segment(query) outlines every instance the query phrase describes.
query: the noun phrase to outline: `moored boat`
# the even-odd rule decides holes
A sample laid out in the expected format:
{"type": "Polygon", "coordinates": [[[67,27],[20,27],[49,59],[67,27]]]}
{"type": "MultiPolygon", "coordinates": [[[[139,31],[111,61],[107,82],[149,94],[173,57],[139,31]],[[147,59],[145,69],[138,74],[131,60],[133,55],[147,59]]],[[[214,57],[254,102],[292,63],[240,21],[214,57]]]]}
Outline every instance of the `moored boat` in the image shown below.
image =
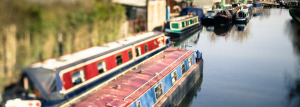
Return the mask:
{"type": "Polygon", "coordinates": [[[261,3],[253,3],[253,14],[255,14],[260,13],[263,9],[263,4],[261,3]]]}
{"type": "Polygon", "coordinates": [[[173,103],[179,103],[181,98],[183,98],[188,91],[191,86],[200,78],[202,73],[200,69],[202,65],[199,63],[203,60],[201,58],[201,54],[198,50],[196,55],[195,51],[190,51],[177,48],[168,48],[163,52],[136,67],[128,72],[117,78],[113,81],[109,82],[106,86],[99,89],[89,96],[73,105],[78,107],[85,106],[114,106],[118,107],[123,106],[135,107],[148,106],[148,107],[155,106],[169,106],[173,103]]]}
{"type": "Polygon", "coordinates": [[[200,27],[201,18],[205,15],[203,15],[203,10],[200,8],[183,8],[181,12],[180,11],[180,16],[169,20],[165,23],[165,27],[164,25],[166,35],[171,36],[182,36],[182,34],[191,33],[197,31],[200,27]]]}
{"type": "Polygon", "coordinates": [[[16,93],[15,95],[11,95],[8,93],[4,93],[6,96],[4,100],[8,100],[7,105],[16,104],[32,104],[33,101],[40,106],[56,106],[80,98],[86,94],[112,80],[136,65],[155,55],[168,47],[170,43],[170,38],[159,32],[149,32],[136,36],[128,37],[117,42],[110,43],[100,47],[94,47],[74,53],[70,55],[65,55],[58,59],[50,59],[42,63],[33,64],[30,68],[24,70],[24,74],[20,82],[20,86],[17,86],[19,91],[11,93],[16,93]],[[10,100],[8,99],[20,98],[16,100],[10,100]],[[22,103],[15,103],[20,102],[22,103]]]}
{"type": "Polygon", "coordinates": [[[221,10],[220,13],[219,11],[215,17],[215,23],[216,25],[225,24],[231,24],[232,23],[232,19],[233,17],[231,12],[230,14],[230,11],[226,9],[227,10],[221,10]]]}
{"type": "Polygon", "coordinates": [[[211,11],[207,11],[207,12],[203,18],[202,19],[202,24],[205,25],[210,25],[214,24],[214,20],[215,22],[214,18],[220,10],[209,10],[211,11]]]}
{"type": "Polygon", "coordinates": [[[251,13],[252,9],[250,5],[242,5],[241,8],[242,9],[240,9],[236,12],[235,17],[234,16],[235,21],[244,22],[248,22],[249,21],[251,17],[251,13]]]}

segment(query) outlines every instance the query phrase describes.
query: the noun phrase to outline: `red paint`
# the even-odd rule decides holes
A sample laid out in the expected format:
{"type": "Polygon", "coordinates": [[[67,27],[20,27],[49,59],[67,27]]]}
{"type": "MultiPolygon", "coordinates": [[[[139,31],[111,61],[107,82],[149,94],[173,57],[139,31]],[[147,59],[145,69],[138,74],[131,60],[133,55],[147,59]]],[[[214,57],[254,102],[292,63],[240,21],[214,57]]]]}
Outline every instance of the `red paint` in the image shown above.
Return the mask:
{"type": "MultiPolygon", "coordinates": [[[[64,73],[62,78],[63,84],[64,89],[67,90],[73,87],[72,78],[72,73],[78,70],[83,69],[84,69],[85,79],[86,80],[92,79],[93,78],[99,75],[97,66],[99,62],[105,61],[106,68],[106,72],[116,67],[116,56],[121,55],[122,55],[123,63],[123,64],[129,61],[128,52],[128,51],[133,49],[129,48],[125,50],[112,55],[103,59],[101,59],[97,61],[84,66],[79,68],[77,68],[71,71],[64,73]]],[[[165,37],[163,36],[159,36],[145,43],[139,45],[135,47],[134,48],[132,52],[133,53],[136,53],[135,50],[137,47],[141,47],[141,53],[142,55],[145,54],[145,44],[149,45],[148,46],[148,52],[146,53],[150,52],[155,49],[158,48],[159,44],[158,38],[165,37]],[[157,41],[157,47],[155,47],[154,41],[157,41]]],[[[164,41],[163,39],[162,41],[164,41]]],[[[133,55],[135,54],[131,54],[133,55]]],[[[134,56],[133,57],[134,59],[134,56]]]]}
{"type": "Polygon", "coordinates": [[[85,79],[88,80],[98,75],[99,75],[97,66],[99,62],[96,62],[92,63],[88,65],[87,64],[84,68],[85,73],[84,71],[85,77],[85,79]]]}
{"type": "Polygon", "coordinates": [[[147,61],[143,64],[139,65],[138,68],[125,73],[125,74],[110,82],[105,86],[99,89],[94,93],[73,106],[91,106],[95,105],[100,106],[127,106],[131,104],[133,102],[162,79],[168,74],[183,61],[187,58],[192,54],[193,54],[193,51],[182,50],[174,49],[167,49],[165,52],[158,55],[147,61]],[[140,87],[146,83],[148,83],[147,84],[135,93],[130,96],[131,93],[136,90],[140,87]],[[154,79],[150,81],[149,80],[155,76],[158,72],[163,72],[160,74],[154,79]],[[117,89],[116,90],[116,85],[121,85],[121,87],[117,89]],[[143,72],[144,73],[139,73],[139,72],[142,68],[143,72]],[[165,58],[161,58],[165,55],[168,56],[165,58]],[[123,99],[128,96],[127,100],[123,100],[123,99]],[[173,64],[170,66],[168,65],[173,64]],[[161,63],[156,63],[159,62],[161,63]]]}

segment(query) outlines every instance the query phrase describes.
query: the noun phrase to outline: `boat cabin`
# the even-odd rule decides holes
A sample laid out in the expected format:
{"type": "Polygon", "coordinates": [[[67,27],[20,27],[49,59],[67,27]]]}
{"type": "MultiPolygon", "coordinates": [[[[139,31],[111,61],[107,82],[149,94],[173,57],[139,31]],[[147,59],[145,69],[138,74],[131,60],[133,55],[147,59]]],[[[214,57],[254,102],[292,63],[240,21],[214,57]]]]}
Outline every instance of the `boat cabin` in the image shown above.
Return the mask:
{"type": "Polygon", "coordinates": [[[23,95],[22,99],[35,99],[40,100],[43,106],[53,106],[70,100],[78,97],[84,93],[95,88],[100,87],[104,84],[113,79],[117,77],[121,74],[127,71],[128,69],[160,52],[170,45],[170,39],[162,33],[158,32],[149,32],[138,36],[134,36],[123,39],[116,42],[106,44],[105,46],[101,46],[94,47],[78,52],[68,55],[63,56],[58,59],[49,59],[44,62],[33,64],[29,69],[25,69],[23,79],[22,78],[24,92],[28,94],[23,95]]]}

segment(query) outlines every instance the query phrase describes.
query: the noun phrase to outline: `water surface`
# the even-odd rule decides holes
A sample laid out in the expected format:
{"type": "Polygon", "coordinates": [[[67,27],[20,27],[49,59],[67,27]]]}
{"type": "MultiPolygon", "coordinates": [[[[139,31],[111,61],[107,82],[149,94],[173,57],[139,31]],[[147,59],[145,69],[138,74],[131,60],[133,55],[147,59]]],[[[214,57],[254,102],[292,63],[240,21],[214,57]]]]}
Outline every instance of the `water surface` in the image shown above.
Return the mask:
{"type": "Polygon", "coordinates": [[[236,24],[229,26],[222,27],[204,26],[202,30],[196,33],[186,40],[182,40],[182,42],[178,42],[174,45],[179,45],[184,48],[192,50],[199,50],[203,52],[204,64],[204,71],[203,81],[201,85],[201,89],[196,92],[191,102],[192,107],[247,107],[268,107],[299,106],[300,90],[295,87],[300,87],[300,59],[299,61],[300,34],[299,25],[295,24],[289,14],[288,9],[275,9],[265,9],[261,14],[254,17],[246,24],[236,24]]]}

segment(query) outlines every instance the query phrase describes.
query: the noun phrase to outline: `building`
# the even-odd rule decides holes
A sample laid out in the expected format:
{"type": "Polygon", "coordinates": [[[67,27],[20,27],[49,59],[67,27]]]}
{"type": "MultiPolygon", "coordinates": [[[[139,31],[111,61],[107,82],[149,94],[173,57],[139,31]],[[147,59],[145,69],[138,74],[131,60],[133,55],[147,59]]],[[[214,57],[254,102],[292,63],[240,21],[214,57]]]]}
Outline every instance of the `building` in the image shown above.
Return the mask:
{"type": "Polygon", "coordinates": [[[129,33],[136,33],[141,32],[152,31],[155,29],[159,28],[163,25],[166,20],[166,0],[112,0],[112,2],[124,5],[125,7],[126,5],[126,12],[128,23],[128,25],[125,24],[124,26],[128,26],[128,29],[129,33]]]}

